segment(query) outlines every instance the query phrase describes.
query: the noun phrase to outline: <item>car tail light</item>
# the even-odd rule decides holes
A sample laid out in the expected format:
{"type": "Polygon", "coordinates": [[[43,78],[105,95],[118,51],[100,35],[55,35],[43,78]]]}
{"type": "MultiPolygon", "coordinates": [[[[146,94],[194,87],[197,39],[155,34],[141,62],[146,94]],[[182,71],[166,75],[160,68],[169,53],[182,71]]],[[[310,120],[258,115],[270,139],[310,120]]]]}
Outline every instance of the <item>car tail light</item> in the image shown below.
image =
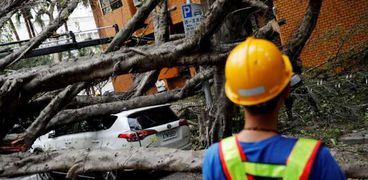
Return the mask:
{"type": "Polygon", "coordinates": [[[186,119],[182,119],[180,120],[179,121],[179,126],[184,126],[184,125],[188,126],[189,124],[187,120],[186,119]]]}
{"type": "Polygon", "coordinates": [[[157,132],[156,130],[152,130],[148,129],[149,130],[139,130],[139,131],[123,133],[118,135],[118,138],[123,138],[130,142],[131,141],[137,141],[142,140],[147,136],[154,134],[158,133],[157,132]]]}

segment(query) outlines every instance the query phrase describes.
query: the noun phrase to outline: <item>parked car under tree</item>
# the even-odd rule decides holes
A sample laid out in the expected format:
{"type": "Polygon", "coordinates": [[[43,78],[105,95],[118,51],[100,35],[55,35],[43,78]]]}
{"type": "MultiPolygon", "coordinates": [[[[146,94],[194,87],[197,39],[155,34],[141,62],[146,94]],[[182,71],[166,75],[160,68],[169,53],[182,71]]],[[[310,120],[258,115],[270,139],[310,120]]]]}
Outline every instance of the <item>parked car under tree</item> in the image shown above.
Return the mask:
{"type": "Polygon", "coordinates": [[[177,115],[172,111],[169,104],[164,105],[160,105],[140,108],[121,112],[116,114],[110,115],[99,116],[69,124],[51,131],[40,137],[36,140],[32,146],[31,151],[50,151],[66,149],[97,149],[95,148],[118,150],[123,148],[136,147],[165,147],[181,149],[191,149],[190,132],[187,120],[179,119],[177,115]]]}

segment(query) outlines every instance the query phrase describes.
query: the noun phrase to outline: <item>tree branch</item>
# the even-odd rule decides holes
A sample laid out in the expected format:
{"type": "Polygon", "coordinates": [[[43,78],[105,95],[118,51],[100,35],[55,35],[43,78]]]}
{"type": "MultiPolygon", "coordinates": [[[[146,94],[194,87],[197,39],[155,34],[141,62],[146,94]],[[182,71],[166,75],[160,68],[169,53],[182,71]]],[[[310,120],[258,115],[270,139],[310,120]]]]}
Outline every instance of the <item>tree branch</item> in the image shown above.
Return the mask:
{"type": "MultiPolygon", "coordinates": [[[[31,97],[37,93],[52,90],[59,89],[71,84],[79,82],[106,78],[112,75],[113,69],[113,63],[123,58],[134,58],[135,53],[127,52],[123,50],[96,57],[93,59],[86,57],[79,61],[75,62],[60,63],[60,64],[52,66],[45,66],[42,68],[34,68],[28,71],[21,70],[13,74],[7,74],[0,77],[0,84],[3,84],[10,79],[19,82],[16,89],[13,88],[12,92],[8,92],[5,94],[14,94],[14,96],[10,96],[6,98],[0,98],[0,104],[13,104],[10,106],[0,106],[1,128],[5,128],[0,133],[1,137],[4,137],[6,133],[10,130],[10,127],[14,125],[14,119],[16,119],[19,114],[15,113],[22,105],[26,104],[31,97]],[[8,101],[3,101],[7,99],[8,101]]],[[[219,61],[224,61],[226,55],[217,56],[216,54],[212,53],[201,57],[201,54],[192,55],[192,57],[181,57],[178,63],[168,62],[171,67],[174,66],[188,64],[202,63],[214,61],[215,63],[219,61]]],[[[159,46],[163,49],[153,49],[156,51],[166,50],[170,46],[183,42],[183,40],[179,40],[166,43],[159,46]]],[[[154,66],[155,69],[166,67],[164,61],[163,64],[158,66],[154,66]]],[[[148,48],[153,46],[144,46],[143,49],[148,48]]],[[[152,67],[144,71],[153,70],[152,67]]]]}
{"type": "Polygon", "coordinates": [[[17,8],[19,7],[25,2],[27,1],[25,0],[10,0],[10,4],[9,1],[9,0],[5,1],[1,1],[0,6],[0,18],[1,18],[7,15],[7,14],[15,9],[19,9],[17,8]]]}
{"type": "Polygon", "coordinates": [[[17,10],[13,9],[15,10],[13,10],[9,12],[4,16],[0,18],[0,28],[2,28],[6,22],[10,19],[17,10]]]}
{"type": "MultiPolygon", "coordinates": [[[[163,56],[153,56],[142,59],[138,56],[140,55],[132,56],[134,54],[117,52],[95,57],[94,58],[88,57],[76,62],[71,62],[63,64],[57,65],[55,67],[49,68],[39,69],[28,75],[24,75],[20,73],[14,76],[10,75],[3,77],[0,76],[4,80],[11,78],[24,79],[29,81],[22,87],[25,92],[34,93],[62,88],[68,85],[82,81],[88,81],[96,79],[103,79],[113,75],[113,63],[125,58],[125,66],[120,74],[131,72],[139,73],[161,68],[188,65],[217,64],[215,63],[225,62],[227,54],[228,53],[218,54],[214,52],[201,54],[197,53],[186,56],[175,57],[170,54],[163,56]],[[139,60],[141,61],[137,61],[137,56],[139,60]]],[[[175,43],[169,42],[162,45],[164,49],[166,45],[175,45],[175,43]]],[[[162,48],[158,48],[156,51],[160,50],[162,48]]]]}
{"type": "Polygon", "coordinates": [[[36,139],[38,137],[44,132],[44,129],[53,116],[55,115],[64,107],[70,102],[70,100],[74,98],[76,94],[77,94],[84,88],[86,84],[84,83],[80,83],[78,84],[70,85],[62,91],[55,97],[51,100],[51,101],[40,113],[36,120],[27,128],[22,137],[17,140],[18,141],[22,141],[24,144],[24,150],[29,149],[33,143],[36,139]]]}
{"type": "MultiPolygon", "coordinates": [[[[196,31],[194,37],[186,40],[181,44],[177,46],[173,46],[168,49],[165,49],[165,51],[157,51],[151,56],[162,57],[166,57],[166,59],[169,57],[179,57],[190,51],[194,50],[196,47],[200,49],[203,45],[208,44],[209,39],[216,31],[219,27],[219,24],[221,24],[226,16],[231,5],[231,0],[216,0],[212,5],[210,9],[206,15],[206,17],[196,31]]],[[[126,66],[125,60],[121,62],[116,64],[115,65],[114,70],[115,74],[122,74],[126,66]]],[[[140,61],[146,57],[138,57],[137,59],[131,60],[136,62],[140,61]]]]}
{"type": "Polygon", "coordinates": [[[212,65],[220,63],[226,61],[227,53],[217,54],[214,52],[210,52],[208,53],[195,53],[188,55],[177,56],[173,53],[162,55],[152,55],[143,59],[139,57],[134,58],[121,62],[119,66],[119,74],[124,74],[130,72],[144,72],[149,70],[158,69],[165,67],[169,67],[189,65],[212,65]]]}
{"type": "Polygon", "coordinates": [[[70,0],[72,1],[67,3],[67,7],[63,9],[59,15],[59,17],[55,19],[55,21],[49,24],[47,28],[41,32],[38,36],[33,38],[27,43],[12,53],[8,55],[2,59],[0,59],[0,70],[18,61],[19,60],[30,51],[35,48],[37,47],[45,40],[50,36],[61,26],[66,22],[69,16],[74,10],[77,6],[79,2],[79,0],[70,0]]]}
{"type": "Polygon", "coordinates": [[[277,21],[273,20],[269,21],[266,25],[260,28],[254,35],[254,37],[259,38],[268,39],[272,39],[272,36],[276,33],[280,33],[279,30],[280,26],[284,25],[286,21],[285,19],[282,19],[277,21]]]}
{"type": "MultiPolygon", "coordinates": [[[[155,43],[157,44],[161,44],[168,41],[169,39],[169,14],[166,0],[164,0],[161,5],[160,12],[158,13],[154,13],[153,18],[154,29],[155,43]]],[[[160,73],[160,69],[156,69],[149,72],[144,73],[143,78],[140,80],[135,93],[132,97],[137,97],[142,95],[146,92],[153,86],[154,86],[158,78],[160,73]]]]}
{"type": "Polygon", "coordinates": [[[265,10],[269,8],[265,3],[259,0],[244,0],[242,1],[251,5],[251,6],[265,10]]]}
{"type": "Polygon", "coordinates": [[[294,72],[295,71],[299,71],[300,68],[297,63],[297,59],[299,56],[307,40],[308,40],[312,33],[317,23],[318,17],[319,17],[320,9],[322,4],[322,0],[309,0],[309,2],[308,7],[304,16],[304,18],[296,32],[293,35],[287,43],[283,46],[282,50],[284,54],[288,55],[293,65],[294,72]]]}
{"type": "Polygon", "coordinates": [[[86,119],[90,117],[101,115],[118,113],[122,111],[142,107],[163,104],[179,100],[196,94],[197,93],[193,90],[199,82],[210,78],[213,72],[209,70],[208,71],[204,71],[198,74],[190,80],[186,82],[186,85],[179,91],[176,90],[147,96],[142,96],[138,97],[125,101],[118,101],[100,104],[97,104],[77,109],[71,109],[60,111],[50,122],[45,129],[50,130],[56,126],[86,119]]]}
{"type": "Polygon", "coordinates": [[[150,13],[156,6],[160,1],[161,0],[149,0],[144,3],[138,10],[134,15],[122,29],[116,34],[114,38],[106,50],[105,53],[111,52],[119,49],[123,44],[135,31],[141,27],[139,25],[143,24],[145,20],[146,20],[150,13]]]}
{"type": "Polygon", "coordinates": [[[143,77],[140,81],[133,96],[131,97],[137,97],[142,95],[146,92],[152,87],[156,84],[155,83],[157,80],[160,73],[160,70],[152,70],[152,71],[144,73],[143,76],[143,77]]]}

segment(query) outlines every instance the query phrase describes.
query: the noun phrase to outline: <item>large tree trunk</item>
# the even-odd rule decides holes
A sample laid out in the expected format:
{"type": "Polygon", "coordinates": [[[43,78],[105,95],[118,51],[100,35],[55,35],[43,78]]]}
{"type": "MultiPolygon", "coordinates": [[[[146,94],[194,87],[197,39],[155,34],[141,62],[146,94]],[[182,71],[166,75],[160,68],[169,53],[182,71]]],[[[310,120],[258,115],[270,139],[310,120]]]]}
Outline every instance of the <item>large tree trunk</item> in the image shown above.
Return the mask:
{"type": "MultiPolygon", "coordinates": [[[[104,150],[100,149],[92,150],[87,149],[79,150],[61,150],[52,152],[33,154],[29,153],[25,153],[10,155],[4,155],[0,156],[0,177],[25,175],[45,172],[50,171],[61,171],[68,172],[72,176],[86,172],[119,170],[130,169],[153,170],[159,170],[181,172],[200,172],[201,170],[203,155],[203,151],[185,151],[176,149],[160,148],[126,148],[128,149],[114,150],[104,150]]],[[[368,164],[364,163],[345,163],[341,166],[348,178],[368,178],[368,173],[364,170],[368,168],[368,164]]]]}
{"type": "MultiPolygon", "coordinates": [[[[220,140],[225,137],[232,135],[232,130],[231,125],[232,119],[237,113],[234,104],[230,101],[227,98],[224,91],[225,79],[224,68],[224,64],[220,64],[215,67],[216,69],[214,77],[214,92],[215,102],[209,113],[207,121],[207,126],[208,133],[207,146],[220,140]]],[[[245,28],[247,25],[248,19],[254,10],[252,10],[250,6],[245,5],[233,4],[233,11],[226,18],[224,23],[221,27],[219,31],[215,36],[216,38],[215,40],[217,44],[224,43],[234,42],[240,41],[251,32],[247,32],[245,28]]]]}
{"type": "MultiPolygon", "coordinates": [[[[154,32],[155,40],[155,44],[161,44],[165,42],[169,41],[169,19],[170,21],[169,13],[166,0],[165,0],[161,3],[160,12],[158,12],[154,13],[153,18],[154,32]]],[[[147,92],[150,88],[154,86],[157,81],[158,78],[160,73],[160,69],[157,69],[152,71],[144,73],[144,74],[140,76],[143,78],[139,81],[139,85],[137,86],[135,94],[132,96],[135,97],[140,96],[147,92]]]]}

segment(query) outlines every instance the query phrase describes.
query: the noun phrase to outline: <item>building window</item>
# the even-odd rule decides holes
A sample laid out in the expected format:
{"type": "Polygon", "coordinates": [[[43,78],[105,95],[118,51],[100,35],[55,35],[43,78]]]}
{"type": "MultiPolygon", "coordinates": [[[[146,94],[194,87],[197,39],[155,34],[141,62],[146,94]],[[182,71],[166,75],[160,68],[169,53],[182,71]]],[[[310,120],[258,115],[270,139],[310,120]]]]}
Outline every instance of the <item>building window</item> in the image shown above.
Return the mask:
{"type": "Polygon", "coordinates": [[[121,0],[98,0],[100,1],[101,9],[104,15],[105,15],[116,9],[120,8],[122,5],[122,4],[121,0]]]}

